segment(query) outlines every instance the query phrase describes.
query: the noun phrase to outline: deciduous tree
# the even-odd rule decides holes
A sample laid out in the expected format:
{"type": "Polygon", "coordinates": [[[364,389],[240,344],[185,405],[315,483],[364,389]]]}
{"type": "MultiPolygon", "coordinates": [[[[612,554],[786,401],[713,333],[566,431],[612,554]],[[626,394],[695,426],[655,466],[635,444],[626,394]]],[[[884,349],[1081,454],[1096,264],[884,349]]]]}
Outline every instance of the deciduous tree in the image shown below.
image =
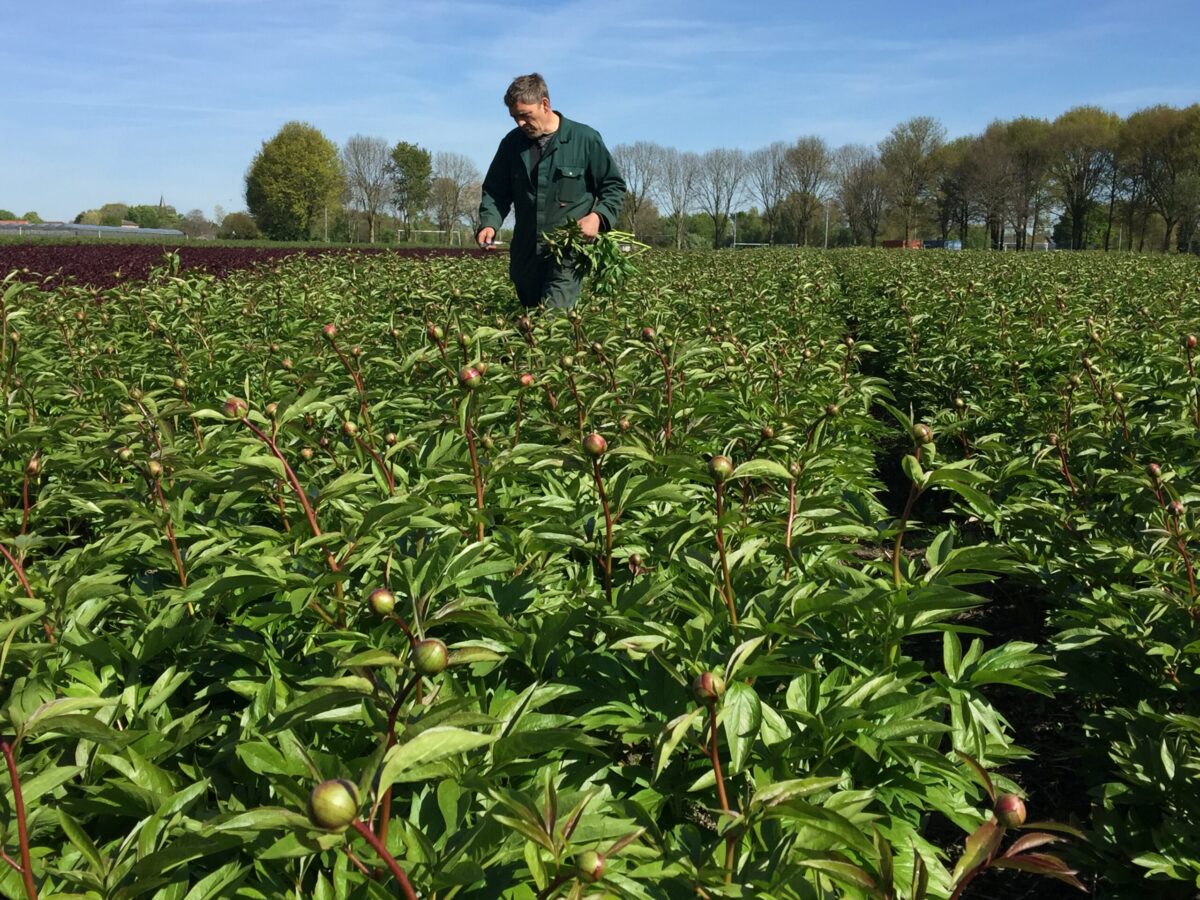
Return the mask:
{"type": "Polygon", "coordinates": [[[432,158],[430,152],[415,144],[400,140],[391,150],[388,172],[391,182],[391,193],[390,202],[402,224],[405,240],[411,240],[412,221],[424,210],[429,201],[432,172],[432,158]]]}
{"type": "Polygon", "coordinates": [[[1035,241],[1041,217],[1049,202],[1048,186],[1051,155],[1051,129],[1048,120],[1034,117],[1019,117],[1008,122],[1004,129],[1010,157],[1012,185],[1012,199],[1011,212],[1017,236],[1018,249],[1026,249],[1027,238],[1030,250],[1035,241]]]}
{"type": "MultiPolygon", "coordinates": [[[[1159,105],[1140,110],[1129,116],[1124,125],[1132,155],[1152,207],[1164,221],[1163,252],[1169,250],[1176,225],[1188,217],[1195,200],[1196,180],[1200,175],[1200,104],[1182,109],[1159,105]]],[[[1188,242],[1182,241],[1184,250],[1188,242]]]]}
{"type": "Polygon", "coordinates": [[[217,236],[222,239],[241,240],[253,240],[261,237],[261,232],[255,219],[246,212],[234,212],[226,215],[222,221],[217,236]]]}
{"type": "Polygon", "coordinates": [[[646,141],[639,141],[632,144],[616,145],[611,152],[627,186],[625,206],[628,213],[631,229],[636,236],[637,224],[643,220],[641,213],[655,189],[656,182],[660,175],[663,150],[659,145],[646,141]]]}
{"type": "Polygon", "coordinates": [[[785,184],[790,194],[794,194],[794,217],[799,226],[799,243],[808,244],[808,226],[824,202],[830,174],[830,151],[824,140],[818,136],[810,135],[799,139],[786,151],[785,184]]]}
{"type": "Polygon", "coordinates": [[[748,154],[746,169],[746,184],[747,194],[760,205],[767,230],[768,243],[774,244],[780,203],[786,194],[788,185],[787,158],[788,145],[781,140],[748,154]]]}
{"type": "Polygon", "coordinates": [[[1070,249],[1084,249],[1088,215],[1116,148],[1119,118],[1095,106],[1084,106],[1072,109],[1058,117],[1051,126],[1051,157],[1050,170],[1055,190],[1071,223],[1070,249]]]}
{"type": "Polygon", "coordinates": [[[341,151],[341,162],[351,203],[366,216],[370,243],[374,243],[376,235],[376,224],[379,212],[388,198],[390,183],[388,167],[391,158],[387,142],[382,138],[357,134],[348,138],[341,151]]]}
{"type": "Polygon", "coordinates": [[[866,146],[853,144],[841,147],[834,155],[832,166],[835,193],[839,204],[846,215],[849,226],[856,242],[875,246],[885,210],[885,184],[882,166],[875,150],[866,146]]]}
{"type": "Polygon", "coordinates": [[[433,158],[433,172],[429,205],[430,211],[439,229],[449,232],[478,207],[482,175],[472,161],[462,154],[450,152],[437,152],[433,158]]]}
{"type": "Polygon", "coordinates": [[[723,242],[725,227],[733,207],[740,199],[746,172],[746,153],[739,149],[717,148],[707,152],[701,156],[695,184],[698,206],[713,222],[714,230],[713,247],[718,249],[723,242]]]}
{"type": "Polygon", "coordinates": [[[328,206],[337,204],[342,187],[343,176],[337,147],[312,125],[294,121],[286,123],[275,136],[263,144],[247,172],[245,194],[248,208],[264,234],[276,240],[302,240],[312,236],[313,227],[328,206]]]}
{"type": "Polygon", "coordinates": [[[926,196],[934,180],[935,153],[945,140],[945,128],[936,119],[926,116],[918,116],[897,125],[879,145],[880,160],[887,177],[888,192],[893,205],[898,211],[903,222],[903,238],[909,239],[919,206],[926,196]]]}
{"type": "Polygon", "coordinates": [[[696,188],[700,166],[700,158],[696,153],[679,151],[675,148],[664,148],[661,177],[655,193],[658,204],[674,224],[676,249],[683,249],[687,230],[687,217],[696,207],[696,188]]]}

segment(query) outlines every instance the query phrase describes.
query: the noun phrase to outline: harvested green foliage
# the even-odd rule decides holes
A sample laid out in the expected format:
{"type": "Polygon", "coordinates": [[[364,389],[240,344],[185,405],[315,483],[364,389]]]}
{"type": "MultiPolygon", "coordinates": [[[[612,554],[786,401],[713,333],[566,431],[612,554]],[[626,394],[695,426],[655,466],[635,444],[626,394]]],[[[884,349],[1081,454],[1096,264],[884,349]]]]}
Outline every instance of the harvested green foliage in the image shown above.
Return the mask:
{"type": "Polygon", "coordinates": [[[585,278],[593,294],[602,297],[612,297],[625,287],[628,279],[637,272],[633,259],[636,255],[648,249],[648,245],[637,240],[633,233],[618,231],[601,232],[593,239],[585,239],[577,222],[572,220],[542,235],[548,250],[560,265],[566,260],[585,278]]]}

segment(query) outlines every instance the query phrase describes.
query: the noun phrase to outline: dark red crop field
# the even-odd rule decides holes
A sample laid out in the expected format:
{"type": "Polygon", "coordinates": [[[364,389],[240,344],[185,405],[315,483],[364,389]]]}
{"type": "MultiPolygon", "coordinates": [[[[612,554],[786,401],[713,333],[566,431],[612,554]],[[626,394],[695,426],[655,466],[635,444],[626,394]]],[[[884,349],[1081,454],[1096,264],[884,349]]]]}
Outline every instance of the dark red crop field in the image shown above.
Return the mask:
{"type": "Polygon", "coordinates": [[[369,248],[196,246],[190,245],[169,248],[151,244],[48,244],[31,243],[25,244],[0,245],[0,278],[14,270],[28,273],[30,280],[46,280],[48,284],[74,283],[109,288],[128,281],[145,279],[154,267],[163,265],[164,255],[173,251],[178,253],[181,269],[205,271],[218,276],[298,254],[308,256],[373,253],[386,253],[407,257],[481,255],[483,250],[455,248],[369,248]]]}

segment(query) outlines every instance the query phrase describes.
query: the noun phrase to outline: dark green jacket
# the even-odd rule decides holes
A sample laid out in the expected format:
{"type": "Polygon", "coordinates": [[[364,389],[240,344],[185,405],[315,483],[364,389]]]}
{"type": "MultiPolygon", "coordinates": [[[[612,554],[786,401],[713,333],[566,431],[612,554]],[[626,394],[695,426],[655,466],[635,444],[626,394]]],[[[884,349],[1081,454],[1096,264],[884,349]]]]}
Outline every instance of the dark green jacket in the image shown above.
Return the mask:
{"type": "Polygon", "coordinates": [[[530,176],[529,166],[532,141],[516,127],[503,138],[484,180],[479,215],[481,229],[490,226],[498,231],[510,209],[515,210],[516,222],[510,248],[510,270],[517,271],[533,261],[541,241],[541,234],[572,219],[577,220],[594,211],[602,221],[601,230],[610,230],[620,215],[626,186],[611,155],[597,131],[560,114],[559,128],[547,147],[535,173],[536,183],[530,176]]]}

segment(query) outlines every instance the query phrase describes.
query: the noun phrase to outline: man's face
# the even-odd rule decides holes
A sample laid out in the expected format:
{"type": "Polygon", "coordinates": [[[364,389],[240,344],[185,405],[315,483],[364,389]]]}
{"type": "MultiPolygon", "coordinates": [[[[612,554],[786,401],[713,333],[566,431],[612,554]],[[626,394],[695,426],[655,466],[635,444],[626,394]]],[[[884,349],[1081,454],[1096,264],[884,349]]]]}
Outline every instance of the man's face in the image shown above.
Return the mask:
{"type": "Polygon", "coordinates": [[[532,104],[519,102],[510,107],[509,112],[516,124],[526,136],[532,139],[536,139],[554,130],[557,123],[557,115],[552,112],[548,98],[542,98],[538,103],[532,104]]]}

